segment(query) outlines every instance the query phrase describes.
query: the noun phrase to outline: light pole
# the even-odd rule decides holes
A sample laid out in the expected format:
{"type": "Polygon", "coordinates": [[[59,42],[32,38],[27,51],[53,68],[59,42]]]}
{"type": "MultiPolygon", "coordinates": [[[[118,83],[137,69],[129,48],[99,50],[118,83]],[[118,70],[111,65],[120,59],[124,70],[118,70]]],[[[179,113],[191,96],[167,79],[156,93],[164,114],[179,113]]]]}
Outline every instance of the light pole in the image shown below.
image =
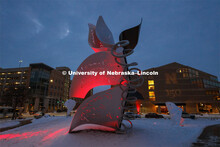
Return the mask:
{"type": "Polygon", "coordinates": [[[24,60],[19,60],[19,69],[21,65],[21,64],[23,61],[24,60]]]}
{"type": "Polygon", "coordinates": [[[21,65],[21,64],[23,61],[24,60],[19,60],[19,69],[21,65]]]}

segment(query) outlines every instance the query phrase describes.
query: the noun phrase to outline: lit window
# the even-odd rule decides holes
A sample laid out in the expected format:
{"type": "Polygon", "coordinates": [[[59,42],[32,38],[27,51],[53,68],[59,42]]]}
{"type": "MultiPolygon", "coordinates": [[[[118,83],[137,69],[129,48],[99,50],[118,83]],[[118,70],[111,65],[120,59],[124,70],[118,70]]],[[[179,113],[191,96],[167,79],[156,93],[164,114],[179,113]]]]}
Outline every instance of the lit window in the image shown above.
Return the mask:
{"type": "Polygon", "coordinates": [[[154,85],[154,80],[148,80],[148,85],[154,85]]]}
{"type": "Polygon", "coordinates": [[[17,74],[21,74],[23,72],[17,72],[17,74]]]}
{"type": "Polygon", "coordinates": [[[151,85],[149,86],[148,87],[149,90],[154,90],[154,86],[151,85]]]}
{"type": "Polygon", "coordinates": [[[9,72],[8,74],[13,74],[9,72]]]}
{"type": "Polygon", "coordinates": [[[15,84],[20,84],[20,82],[15,82],[15,84]]]}
{"type": "Polygon", "coordinates": [[[183,78],[187,78],[189,76],[188,73],[183,73],[183,78]]]}
{"type": "Polygon", "coordinates": [[[155,101],[155,93],[152,91],[149,92],[149,97],[151,101],[155,101]]]}

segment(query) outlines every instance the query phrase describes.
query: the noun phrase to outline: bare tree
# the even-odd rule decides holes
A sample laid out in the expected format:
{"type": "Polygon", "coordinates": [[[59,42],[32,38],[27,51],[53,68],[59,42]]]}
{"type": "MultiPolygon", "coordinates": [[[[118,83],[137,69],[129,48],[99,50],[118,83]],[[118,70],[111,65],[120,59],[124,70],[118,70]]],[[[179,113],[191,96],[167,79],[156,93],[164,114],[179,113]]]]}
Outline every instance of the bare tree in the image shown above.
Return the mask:
{"type": "Polygon", "coordinates": [[[4,104],[8,106],[12,106],[13,110],[13,112],[12,121],[14,118],[15,120],[17,116],[16,113],[16,108],[19,107],[23,107],[25,102],[30,96],[30,92],[29,88],[28,88],[24,86],[20,85],[18,86],[11,86],[4,92],[3,99],[4,104]]]}

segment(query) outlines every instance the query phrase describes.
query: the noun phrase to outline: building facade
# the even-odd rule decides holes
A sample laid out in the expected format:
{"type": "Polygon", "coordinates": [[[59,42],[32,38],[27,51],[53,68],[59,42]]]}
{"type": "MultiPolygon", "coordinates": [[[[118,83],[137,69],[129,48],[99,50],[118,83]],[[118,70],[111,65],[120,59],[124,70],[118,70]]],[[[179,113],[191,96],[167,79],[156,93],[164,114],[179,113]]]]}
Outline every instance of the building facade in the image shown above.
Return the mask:
{"type": "Polygon", "coordinates": [[[29,88],[30,81],[31,69],[30,67],[22,67],[20,68],[13,68],[5,69],[1,68],[0,71],[0,105],[3,105],[4,103],[2,97],[5,91],[9,90],[9,89],[12,85],[15,89],[18,86],[24,86],[25,88],[29,88]]]}
{"type": "MultiPolygon", "coordinates": [[[[70,84],[71,79],[70,81],[70,75],[68,74],[64,75],[62,76],[64,76],[64,80],[63,85],[64,83],[63,99],[67,100],[68,98],[69,100],[69,93],[71,82],[70,84]]],[[[64,70],[67,74],[69,70],[70,72],[70,68],[66,67],[56,67],[56,70],[61,72],[61,74],[64,70]]]]}
{"type": "Polygon", "coordinates": [[[190,113],[219,113],[219,109],[220,97],[219,99],[220,84],[217,77],[213,75],[206,73],[191,67],[187,66],[175,62],[162,66],[145,70],[145,72],[150,71],[154,71],[158,72],[158,75],[152,76],[144,76],[144,80],[145,80],[143,85],[137,89],[143,96],[145,100],[139,100],[140,113],[145,113],[154,112],[159,113],[166,113],[168,112],[166,107],[165,102],[172,102],[183,109],[183,111],[190,113]]]}
{"type": "MultiPolygon", "coordinates": [[[[31,90],[30,91],[31,95],[27,102],[24,102],[25,111],[34,111],[45,110],[46,112],[50,111],[54,111],[59,109],[63,110],[63,104],[66,99],[68,99],[69,95],[68,94],[70,85],[69,82],[70,76],[68,75],[62,75],[62,71],[63,69],[68,70],[70,69],[66,67],[57,67],[57,69],[55,69],[43,63],[35,63],[30,65],[29,67],[15,68],[0,69],[0,93],[2,97],[4,93],[11,86],[15,86],[18,84],[22,84],[31,90]]],[[[5,105],[2,98],[1,97],[0,103],[1,101],[0,105],[5,105]]]]}

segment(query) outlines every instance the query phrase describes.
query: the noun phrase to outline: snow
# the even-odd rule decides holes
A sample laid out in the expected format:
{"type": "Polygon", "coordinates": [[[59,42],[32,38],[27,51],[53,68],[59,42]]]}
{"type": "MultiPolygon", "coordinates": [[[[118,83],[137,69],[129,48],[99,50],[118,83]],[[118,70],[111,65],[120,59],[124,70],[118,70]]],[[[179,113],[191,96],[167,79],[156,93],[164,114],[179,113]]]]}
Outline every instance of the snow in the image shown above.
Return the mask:
{"type": "Polygon", "coordinates": [[[193,120],[189,119],[185,119],[183,127],[179,126],[173,126],[171,120],[167,119],[145,119],[145,118],[134,120],[132,121],[134,126],[132,130],[126,134],[118,134],[110,132],[94,131],[83,131],[76,133],[68,133],[72,118],[72,117],[57,116],[55,117],[50,117],[38,119],[34,120],[32,124],[27,125],[0,133],[0,146],[7,147],[36,147],[41,146],[45,147],[52,146],[56,147],[63,146],[82,146],[88,147],[93,146],[97,147],[124,146],[142,146],[157,147],[161,146],[165,147],[182,146],[190,146],[192,142],[196,141],[197,138],[205,127],[209,125],[220,124],[220,120],[200,119],[193,120]]]}
{"type": "Polygon", "coordinates": [[[76,101],[71,99],[70,99],[66,101],[64,105],[66,106],[68,110],[67,111],[67,115],[70,115],[71,110],[72,111],[76,104],[76,101]]]}
{"type": "Polygon", "coordinates": [[[170,102],[167,102],[165,103],[170,114],[171,120],[172,122],[173,120],[173,125],[182,125],[182,124],[184,120],[181,116],[182,114],[182,109],[176,106],[174,103],[170,102]]]}
{"type": "Polygon", "coordinates": [[[20,122],[17,120],[12,121],[14,120],[7,120],[9,121],[1,122],[0,124],[0,128],[4,128],[18,125],[20,122]]]}

